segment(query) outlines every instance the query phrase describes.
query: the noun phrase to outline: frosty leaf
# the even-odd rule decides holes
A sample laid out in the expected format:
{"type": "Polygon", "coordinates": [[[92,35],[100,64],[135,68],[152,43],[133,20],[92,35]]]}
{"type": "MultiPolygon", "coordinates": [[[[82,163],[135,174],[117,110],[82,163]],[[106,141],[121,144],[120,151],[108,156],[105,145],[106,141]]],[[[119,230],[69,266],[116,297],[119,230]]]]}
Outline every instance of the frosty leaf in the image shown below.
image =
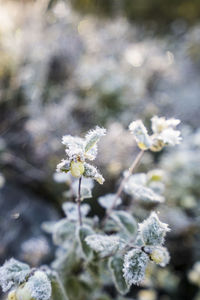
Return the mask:
{"type": "Polygon", "coordinates": [[[62,219],[55,224],[53,231],[53,241],[55,245],[62,245],[69,239],[74,236],[75,228],[75,224],[69,220],[65,218],[66,219],[62,219]]]}
{"type": "Polygon", "coordinates": [[[4,263],[5,264],[1,267],[0,268],[0,284],[2,288],[3,291],[6,292],[12,287],[21,283],[26,280],[27,275],[29,275],[30,271],[31,271],[29,266],[26,264],[11,258],[11,259],[4,263]]]}
{"type": "Polygon", "coordinates": [[[125,186],[125,191],[130,195],[131,195],[137,199],[146,202],[160,202],[160,203],[164,202],[164,197],[154,192],[151,188],[137,184],[133,183],[130,179],[125,186]]]}
{"type": "MultiPolygon", "coordinates": [[[[91,189],[89,185],[85,185],[83,181],[82,180],[81,189],[81,198],[84,199],[91,198],[92,196],[92,194],[91,189]]],[[[73,191],[75,191],[75,195],[77,198],[78,194],[78,186],[79,182],[77,181],[75,181],[72,185],[73,191]]]]}
{"type": "MultiPolygon", "coordinates": [[[[61,172],[63,173],[54,173],[53,176],[54,181],[58,183],[69,183],[70,181],[70,175],[69,173],[65,173],[61,172]]],[[[70,169],[70,164],[69,167],[70,169]]]]}
{"type": "Polygon", "coordinates": [[[164,243],[164,239],[167,232],[170,231],[167,224],[160,222],[160,221],[156,213],[154,212],[153,212],[148,219],[147,219],[142,223],[139,224],[139,230],[145,245],[155,245],[153,246],[161,245],[164,243]]]}
{"type": "Polygon", "coordinates": [[[134,218],[128,213],[124,211],[114,211],[111,215],[111,217],[119,226],[121,228],[127,233],[132,236],[136,233],[137,229],[137,224],[134,218]]]}
{"type": "Polygon", "coordinates": [[[125,255],[124,262],[123,271],[125,280],[126,280],[127,285],[131,285],[134,284],[138,285],[144,278],[146,267],[149,260],[148,255],[143,252],[142,250],[138,249],[134,249],[130,251],[125,255]]]}
{"type": "Polygon", "coordinates": [[[70,162],[69,160],[65,160],[63,159],[57,166],[56,171],[59,172],[65,172],[65,173],[69,172],[70,168],[70,162]]]}
{"type": "Polygon", "coordinates": [[[95,234],[88,236],[85,240],[88,245],[96,252],[99,253],[101,257],[104,257],[112,255],[116,253],[116,252],[124,247],[124,241],[119,238],[118,236],[114,235],[110,236],[98,234],[95,234]]]}
{"type": "Polygon", "coordinates": [[[117,256],[114,256],[109,259],[109,268],[111,272],[112,276],[112,278],[114,282],[116,288],[120,293],[124,295],[125,294],[128,292],[129,288],[127,285],[123,275],[123,260],[122,258],[117,256]]]}
{"type": "Polygon", "coordinates": [[[152,260],[157,264],[158,264],[162,267],[164,267],[169,263],[170,257],[168,250],[164,247],[158,246],[154,247],[153,246],[150,254],[151,261],[152,260]]]}
{"type": "MultiPolygon", "coordinates": [[[[102,128],[101,128],[97,126],[94,130],[90,130],[86,136],[85,138],[86,142],[85,148],[85,152],[87,152],[93,148],[99,140],[100,138],[106,134],[106,129],[102,128]]],[[[93,160],[95,157],[94,155],[94,157],[93,160]]]]}
{"type": "Polygon", "coordinates": [[[41,226],[42,229],[47,233],[53,233],[55,226],[57,222],[55,221],[45,221],[47,222],[43,222],[41,226]]]}
{"type": "Polygon", "coordinates": [[[82,226],[78,228],[77,234],[79,242],[82,252],[87,259],[91,256],[92,252],[91,247],[89,247],[85,240],[85,238],[93,234],[94,234],[94,232],[91,227],[90,227],[86,225],[82,225],[82,226]]]}
{"type": "Polygon", "coordinates": [[[31,276],[26,284],[27,287],[30,291],[32,297],[37,300],[46,300],[50,299],[51,295],[51,285],[49,280],[47,276],[44,272],[40,271],[36,271],[33,276],[31,276]]]}
{"type": "Polygon", "coordinates": [[[129,126],[129,128],[131,132],[134,136],[138,146],[140,149],[145,150],[149,149],[152,143],[151,139],[147,132],[147,130],[144,125],[142,121],[140,120],[139,120],[132,122],[129,126]]]}
{"type": "Polygon", "coordinates": [[[162,130],[164,131],[158,135],[157,138],[157,139],[161,141],[166,145],[174,146],[178,144],[179,144],[182,139],[180,136],[180,131],[169,128],[169,129],[162,130]]]}
{"type": "Polygon", "coordinates": [[[52,290],[52,294],[51,299],[68,300],[68,298],[66,294],[65,289],[64,290],[63,285],[60,284],[60,280],[57,274],[55,273],[57,272],[53,272],[56,274],[51,274],[49,277],[51,281],[52,290]]]}
{"type": "MultiPolygon", "coordinates": [[[[115,199],[116,195],[117,194],[106,194],[106,195],[99,197],[98,200],[99,204],[106,209],[110,209],[112,207],[114,199],[115,199]]],[[[116,202],[116,203],[115,207],[121,204],[122,202],[121,198],[118,198],[116,202]]]]}
{"type": "Polygon", "coordinates": [[[85,176],[87,178],[91,178],[95,180],[100,184],[103,184],[105,180],[104,179],[102,175],[101,175],[95,167],[87,163],[84,164],[85,170],[83,176],[85,176]]]}
{"type": "MultiPolygon", "coordinates": [[[[78,220],[78,214],[77,205],[75,203],[69,202],[65,202],[62,206],[63,209],[68,219],[69,220],[74,221],[78,220]]],[[[87,204],[82,204],[81,207],[81,213],[84,218],[87,214],[88,214],[90,210],[90,206],[87,204]]]]}
{"type": "Polygon", "coordinates": [[[77,137],[73,137],[70,135],[65,135],[67,136],[63,136],[62,141],[63,144],[66,145],[66,153],[67,155],[70,159],[74,157],[73,156],[77,155],[82,156],[84,156],[84,139],[77,137]]]}

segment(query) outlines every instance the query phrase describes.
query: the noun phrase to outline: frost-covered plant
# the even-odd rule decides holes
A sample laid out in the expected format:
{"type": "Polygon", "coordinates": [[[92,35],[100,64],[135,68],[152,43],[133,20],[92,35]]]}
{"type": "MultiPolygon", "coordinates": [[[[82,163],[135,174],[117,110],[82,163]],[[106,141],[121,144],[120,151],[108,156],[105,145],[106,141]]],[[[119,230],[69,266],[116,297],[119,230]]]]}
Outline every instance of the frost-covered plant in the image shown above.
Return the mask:
{"type": "MultiPolygon", "coordinates": [[[[52,234],[53,241],[57,248],[54,260],[50,268],[43,266],[33,270],[26,264],[11,259],[0,268],[0,284],[4,292],[10,291],[8,296],[9,300],[40,300],[59,299],[63,300],[86,299],[98,300],[103,290],[104,285],[113,283],[120,294],[126,295],[132,285],[139,285],[144,281],[147,268],[153,263],[163,267],[167,265],[170,259],[168,251],[164,246],[166,233],[170,231],[167,224],[160,221],[157,212],[151,212],[150,216],[142,222],[138,223],[130,210],[123,210],[123,191],[135,198],[140,202],[161,203],[165,200],[162,194],[164,187],[164,174],[162,170],[156,169],[146,173],[133,174],[145,151],[149,149],[155,151],[155,145],[159,144],[160,150],[167,145],[174,145],[180,142],[180,135],[174,128],[179,122],[178,120],[153,117],[152,122],[153,133],[150,137],[141,120],[132,122],[129,127],[135,138],[138,146],[141,150],[128,170],[124,172],[124,176],[116,193],[110,193],[99,197],[98,202],[105,210],[105,217],[100,220],[97,216],[89,217],[90,207],[88,203],[81,203],[86,199],[91,198],[94,179],[102,185],[104,179],[94,166],[85,161],[94,160],[97,154],[97,143],[101,137],[105,135],[106,130],[98,127],[88,133],[85,138],[73,137],[69,135],[63,137],[62,141],[66,148],[66,157],[57,167],[58,173],[54,174],[55,181],[64,182],[70,187],[66,194],[68,198],[77,200],[73,202],[68,201],[61,205],[66,216],[57,222],[46,222],[41,225],[45,231],[52,234]],[[110,272],[110,277],[104,276],[108,268],[110,272]]],[[[108,295],[104,292],[106,299],[110,299],[108,295]]]]}

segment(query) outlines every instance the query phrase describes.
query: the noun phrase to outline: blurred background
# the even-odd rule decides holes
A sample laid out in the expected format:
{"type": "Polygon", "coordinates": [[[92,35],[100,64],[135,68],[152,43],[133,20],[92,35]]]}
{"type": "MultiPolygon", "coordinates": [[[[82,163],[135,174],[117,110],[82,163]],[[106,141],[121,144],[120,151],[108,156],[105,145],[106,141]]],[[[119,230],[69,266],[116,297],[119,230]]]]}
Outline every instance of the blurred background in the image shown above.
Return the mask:
{"type": "MultiPolygon", "coordinates": [[[[150,290],[134,288],[130,299],[148,300],[191,299],[199,300],[200,274],[200,238],[199,234],[200,216],[200,186],[200,36],[200,0],[71,0],[9,1],[1,0],[0,5],[0,196],[0,263],[12,256],[28,262],[33,266],[50,262],[54,256],[54,250],[49,237],[44,234],[40,226],[43,221],[59,219],[62,215],[61,203],[66,201],[65,195],[66,187],[54,174],[57,163],[64,157],[64,148],[60,141],[64,134],[82,135],[89,129],[97,125],[108,128],[108,133],[101,143],[97,163],[106,180],[102,188],[95,185],[92,200],[89,200],[92,207],[92,214],[103,216],[104,212],[95,201],[97,197],[109,192],[115,192],[121,174],[130,164],[137,151],[136,146],[127,129],[129,122],[141,118],[148,128],[152,115],[180,118],[183,141],[181,145],[158,154],[146,153],[139,171],[146,171],[152,168],[160,168],[165,170],[166,174],[165,204],[158,208],[172,230],[166,242],[171,254],[171,263],[166,270],[157,270],[157,275],[151,277],[150,290]]],[[[136,206],[135,216],[142,219],[149,214],[150,208],[136,206]]]]}

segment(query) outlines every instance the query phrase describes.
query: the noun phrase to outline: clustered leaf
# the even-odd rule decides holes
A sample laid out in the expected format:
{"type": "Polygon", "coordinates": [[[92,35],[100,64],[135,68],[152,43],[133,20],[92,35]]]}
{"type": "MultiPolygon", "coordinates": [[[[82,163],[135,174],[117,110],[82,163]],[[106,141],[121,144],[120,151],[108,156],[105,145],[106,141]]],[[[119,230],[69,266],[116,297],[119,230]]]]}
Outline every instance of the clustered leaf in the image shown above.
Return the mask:
{"type": "Polygon", "coordinates": [[[9,259],[11,260],[6,261],[2,267],[0,267],[0,284],[2,288],[3,292],[7,292],[9,289],[16,285],[18,285],[23,282],[24,282],[26,278],[29,274],[31,270],[29,266],[28,265],[17,260],[13,258],[9,259]]]}
{"type": "Polygon", "coordinates": [[[70,171],[71,175],[77,178],[84,176],[87,178],[91,178],[97,181],[98,183],[103,184],[104,180],[102,176],[95,167],[85,162],[85,160],[95,160],[97,153],[97,144],[101,137],[106,134],[106,130],[97,126],[95,129],[91,130],[86,134],[85,138],[73,137],[70,135],[63,136],[62,142],[66,147],[66,151],[67,159],[63,159],[57,166],[57,172],[66,172],[66,173],[70,171]]]}
{"type": "Polygon", "coordinates": [[[141,120],[133,121],[129,126],[129,128],[131,132],[134,136],[138,146],[141,150],[147,150],[149,149],[154,152],[162,150],[164,146],[171,145],[169,146],[174,146],[180,143],[181,139],[180,135],[180,131],[174,129],[180,122],[180,120],[176,119],[169,119],[167,120],[163,117],[154,116],[151,120],[152,125],[151,126],[153,133],[152,135],[149,135],[146,128],[141,120]]]}

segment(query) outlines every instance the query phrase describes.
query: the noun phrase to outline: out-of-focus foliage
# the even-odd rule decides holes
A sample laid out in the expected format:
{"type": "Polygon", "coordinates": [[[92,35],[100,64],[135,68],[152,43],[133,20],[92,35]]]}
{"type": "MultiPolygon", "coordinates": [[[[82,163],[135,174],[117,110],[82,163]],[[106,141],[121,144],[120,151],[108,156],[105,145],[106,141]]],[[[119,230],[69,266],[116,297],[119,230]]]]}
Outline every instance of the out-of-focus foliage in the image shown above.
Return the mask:
{"type": "MultiPolygon", "coordinates": [[[[198,0],[186,1],[140,1],[82,1],[69,1],[0,1],[0,8],[0,151],[0,165],[1,169],[0,184],[3,188],[1,192],[0,207],[3,216],[0,220],[0,231],[1,239],[0,254],[3,259],[9,255],[15,255],[33,266],[39,265],[49,254],[52,249],[38,226],[44,220],[53,219],[52,226],[57,216],[49,207],[51,202],[55,204],[76,196],[72,191],[78,189],[75,182],[70,183],[70,177],[55,176],[60,183],[54,183],[52,175],[56,165],[64,153],[60,143],[60,136],[70,134],[80,135],[97,124],[108,128],[108,133],[99,149],[99,155],[96,161],[106,180],[101,192],[96,185],[91,196],[88,192],[90,184],[84,183],[84,197],[91,206],[91,212],[85,207],[90,216],[96,214],[100,219],[109,206],[105,204],[115,191],[119,176],[129,165],[135,153],[135,143],[124,128],[134,119],[143,119],[145,125],[149,125],[149,119],[155,114],[173,116],[182,120],[188,127],[183,130],[183,141],[181,145],[154,155],[146,154],[139,171],[145,176],[147,181],[140,183],[140,189],[149,188],[167,204],[160,205],[155,201],[139,201],[140,197],[129,190],[124,195],[123,206],[134,211],[134,217],[140,221],[147,218],[151,209],[159,208],[161,219],[171,227],[167,245],[170,251],[171,259],[170,266],[162,269],[152,264],[148,266],[142,288],[133,288],[134,297],[140,299],[191,299],[199,297],[197,293],[198,285],[189,276],[200,257],[199,246],[199,119],[200,28],[198,22],[200,5],[198,0]],[[150,180],[149,167],[164,170],[163,180],[150,180]],[[166,35],[155,36],[154,29],[159,32],[162,27],[169,29],[166,35]],[[99,206],[93,200],[99,197],[99,206]],[[67,181],[69,189],[64,188],[67,181]]],[[[67,259],[75,275],[67,280],[66,285],[74,287],[72,298],[85,297],[89,290],[87,279],[81,278],[77,283],[76,276],[80,269],[80,261],[76,260],[75,253],[71,252],[67,259]]],[[[111,231],[120,228],[125,236],[130,236],[130,227],[134,235],[134,221],[130,220],[128,225],[123,222],[124,218],[119,205],[119,213],[111,216],[113,221],[106,228],[111,231]]],[[[96,299],[108,299],[107,291],[118,300],[115,296],[109,276],[104,277],[106,289],[101,296],[97,292],[96,299]]],[[[54,240],[59,244],[64,235],[70,233],[60,230],[66,228],[59,225],[57,231],[53,233],[54,240]]],[[[113,276],[122,276],[113,266],[120,261],[116,258],[111,267],[113,276]]],[[[72,207],[65,207],[64,211],[71,211],[71,218],[77,218],[76,210],[72,207]]],[[[54,293],[63,298],[55,276],[54,293]]],[[[97,273],[96,264],[90,266],[92,277],[97,273]]],[[[82,250],[82,258],[88,250],[84,243],[82,250]]],[[[64,262],[56,260],[55,264],[61,266],[64,262]]],[[[94,226],[98,221],[94,218],[93,222],[94,226]]],[[[123,284],[118,289],[125,289],[123,284]]]]}

